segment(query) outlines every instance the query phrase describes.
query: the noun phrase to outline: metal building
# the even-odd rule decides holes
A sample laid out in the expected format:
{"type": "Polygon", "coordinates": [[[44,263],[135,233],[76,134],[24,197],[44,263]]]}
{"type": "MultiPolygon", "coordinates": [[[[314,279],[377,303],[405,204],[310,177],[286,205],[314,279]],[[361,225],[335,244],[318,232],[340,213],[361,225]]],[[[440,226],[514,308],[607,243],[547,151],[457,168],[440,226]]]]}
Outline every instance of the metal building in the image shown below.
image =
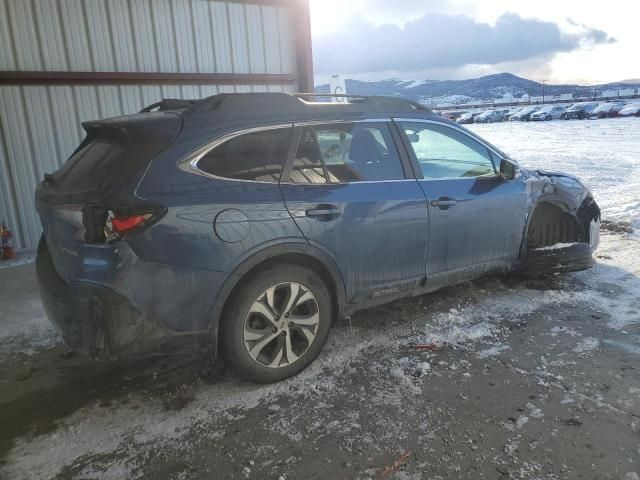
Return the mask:
{"type": "Polygon", "coordinates": [[[240,1],[184,0],[0,0],[0,220],[6,220],[14,231],[17,248],[36,248],[41,228],[33,204],[34,189],[46,173],[57,170],[83,138],[82,121],[136,112],[162,98],[201,98],[221,92],[282,91],[311,91],[313,87],[310,26],[308,0],[244,0],[240,1]]]}

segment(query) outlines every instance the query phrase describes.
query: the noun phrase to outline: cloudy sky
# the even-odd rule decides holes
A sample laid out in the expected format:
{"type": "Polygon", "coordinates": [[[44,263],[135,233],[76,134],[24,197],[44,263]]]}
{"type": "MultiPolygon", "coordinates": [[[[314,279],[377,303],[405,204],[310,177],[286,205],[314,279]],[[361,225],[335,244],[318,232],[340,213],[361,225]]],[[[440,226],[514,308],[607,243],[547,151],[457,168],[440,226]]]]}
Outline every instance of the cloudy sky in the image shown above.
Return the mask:
{"type": "Polygon", "coordinates": [[[452,0],[311,0],[312,29],[316,83],[325,83],[331,74],[366,80],[397,78],[410,80],[471,78],[492,73],[509,72],[536,80],[546,79],[551,83],[571,83],[594,84],[640,77],[640,4],[629,0],[452,0]]]}

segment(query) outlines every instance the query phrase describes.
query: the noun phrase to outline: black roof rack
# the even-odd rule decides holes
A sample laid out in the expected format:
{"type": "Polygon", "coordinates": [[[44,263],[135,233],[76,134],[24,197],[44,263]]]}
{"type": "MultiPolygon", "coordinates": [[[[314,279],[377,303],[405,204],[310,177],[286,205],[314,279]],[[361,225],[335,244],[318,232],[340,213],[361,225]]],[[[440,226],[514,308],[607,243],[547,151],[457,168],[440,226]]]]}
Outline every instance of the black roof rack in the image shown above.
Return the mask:
{"type": "MultiPolygon", "coordinates": [[[[199,112],[209,112],[224,115],[234,116],[243,115],[269,115],[285,113],[296,114],[307,114],[335,108],[345,112],[356,113],[379,112],[419,112],[430,113],[429,109],[414,101],[398,97],[376,96],[366,96],[354,94],[306,93],[291,94],[276,92],[257,92],[253,93],[226,93],[214,95],[198,101],[163,100],[159,109],[172,109],[186,108],[185,115],[189,115],[199,112]],[[324,97],[338,97],[351,99],[348,103],[311,102],[305,99],[323,98],[324,97]]],[[[143,110],[147,112],[152,105],[143,110]]]]}
{"type": "Polygon", "coordinates": [[[172,110],[190,108],[202,100],[194,100],[172,99],[163,99],[160,101],[149,105],[141,110],[140,113],[147,113],[155,110],[157,111],[172,110]]]}

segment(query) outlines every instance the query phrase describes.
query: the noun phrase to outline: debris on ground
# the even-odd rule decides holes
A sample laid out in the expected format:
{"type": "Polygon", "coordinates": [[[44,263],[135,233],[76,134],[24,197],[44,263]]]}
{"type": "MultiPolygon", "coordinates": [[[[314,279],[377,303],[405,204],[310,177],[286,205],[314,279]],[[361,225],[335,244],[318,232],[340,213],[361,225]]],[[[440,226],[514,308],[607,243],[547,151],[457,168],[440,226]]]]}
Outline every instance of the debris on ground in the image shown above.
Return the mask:
{"type": "Polygon", "coordinates": [[[601,221],[601,230],[607,231],[615,233],[633,233],[634,230],[629,221],[615,220],[610,220],[606,219],[601,221]]]}
{"type": "Polygon", "coordinates": [[[401,455],[396,460],[392,465],[386,467],[379,477],[384,477],[398,470],[403,464],[407,462],[411,454],[411,452],[407,450],[401,455]]]}

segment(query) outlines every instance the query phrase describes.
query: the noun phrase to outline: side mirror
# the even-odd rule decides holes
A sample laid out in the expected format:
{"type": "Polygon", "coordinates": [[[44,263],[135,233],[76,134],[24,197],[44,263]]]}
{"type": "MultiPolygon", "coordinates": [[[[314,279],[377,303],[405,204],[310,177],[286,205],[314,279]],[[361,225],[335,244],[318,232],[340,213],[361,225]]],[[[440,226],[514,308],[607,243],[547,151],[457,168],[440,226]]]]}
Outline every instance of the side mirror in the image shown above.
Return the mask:
{"type": "Polygon", "coordinates": [[[516,177],[517,170],[517,166],[507,160],[503,159],[500,165],[500,174],[504,179],[511,180],[516,177]]]}

